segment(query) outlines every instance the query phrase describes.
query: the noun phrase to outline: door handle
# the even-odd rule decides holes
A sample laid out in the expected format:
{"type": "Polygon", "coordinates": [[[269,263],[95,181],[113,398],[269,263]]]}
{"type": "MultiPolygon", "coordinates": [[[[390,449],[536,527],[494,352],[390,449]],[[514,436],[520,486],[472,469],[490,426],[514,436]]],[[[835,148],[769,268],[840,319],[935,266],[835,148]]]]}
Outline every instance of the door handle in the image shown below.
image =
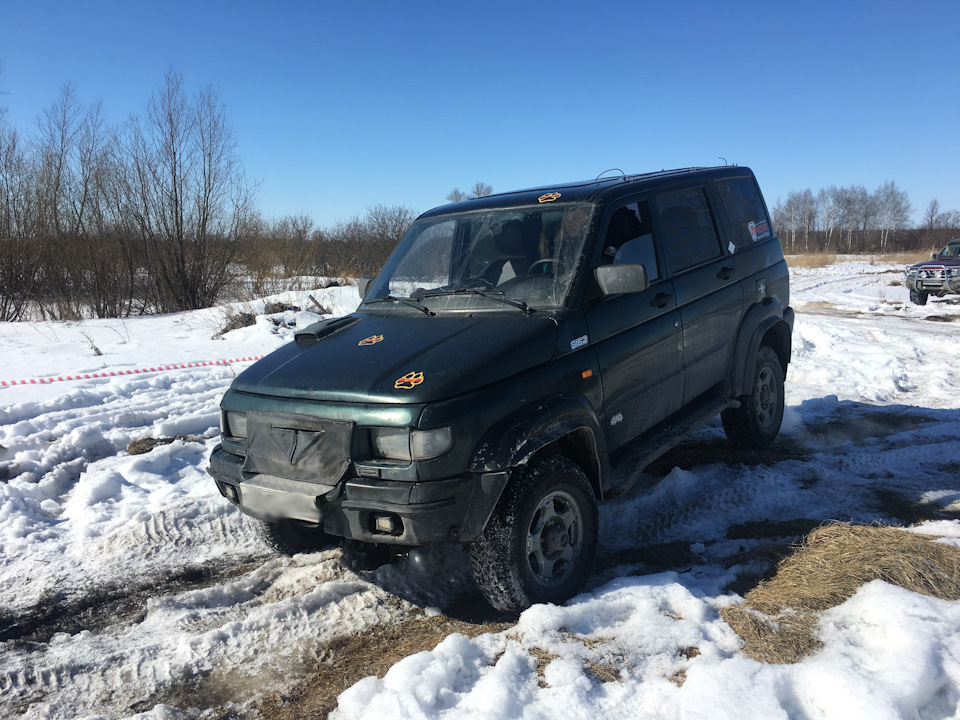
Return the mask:
{"type": "Polygon", "coordinates": [[[666,306],[672,298],[672,294],[659,292],[651,301],[651,306],[658,308],[662,308],[666,306]]]}
{"type": "Polygon", "coordinates": [[[729,279],[735,274],[735,270],[736,269],[724,266],[720,270],[717,275],[718,279],[725,281],[729,279]]]}

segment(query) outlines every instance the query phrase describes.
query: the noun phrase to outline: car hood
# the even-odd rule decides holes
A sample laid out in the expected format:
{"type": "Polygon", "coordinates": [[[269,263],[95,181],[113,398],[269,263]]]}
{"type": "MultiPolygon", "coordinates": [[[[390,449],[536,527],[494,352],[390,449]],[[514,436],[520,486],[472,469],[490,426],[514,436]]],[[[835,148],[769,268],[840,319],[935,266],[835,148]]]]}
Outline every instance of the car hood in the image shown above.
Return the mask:
{"type": "Polygon", "coordinates": [[[508,315],[500,313],[441,316],[382,316],[359,313],[318,323],[297,334],[296,340],[275,351],[240,374],[231,386],[234,391],[282,397],[340,402],[389,403],[419,403],[432,402],[460,395],[548,361],[554,353],[558,326],[550,316],[518,313],[508,315]]]}
{"type": "Polygon", "coordinates": [[[918,268],[930,266],[960,267],[960,258],[940,258],[938,259],[932,259],[920,262],[909,267],[913,268],[918,268]]]}

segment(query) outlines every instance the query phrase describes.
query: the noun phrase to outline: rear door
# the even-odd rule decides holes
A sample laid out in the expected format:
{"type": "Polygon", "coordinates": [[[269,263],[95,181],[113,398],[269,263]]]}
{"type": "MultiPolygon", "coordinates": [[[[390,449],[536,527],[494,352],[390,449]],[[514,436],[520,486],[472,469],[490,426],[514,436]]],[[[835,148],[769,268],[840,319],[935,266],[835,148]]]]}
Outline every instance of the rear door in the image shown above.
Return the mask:
{"type": "Polygon", "coordinates": [[[673,281],[682,327],[682,352],[684,372],[683,402],[689,402],[724,380],[732,358],[742,310],[742,292],[731,250],[722,246],[720,231],[711,206],[710,188],[704,184],[657,195],[655,200],[658,228],[673,281]]]}

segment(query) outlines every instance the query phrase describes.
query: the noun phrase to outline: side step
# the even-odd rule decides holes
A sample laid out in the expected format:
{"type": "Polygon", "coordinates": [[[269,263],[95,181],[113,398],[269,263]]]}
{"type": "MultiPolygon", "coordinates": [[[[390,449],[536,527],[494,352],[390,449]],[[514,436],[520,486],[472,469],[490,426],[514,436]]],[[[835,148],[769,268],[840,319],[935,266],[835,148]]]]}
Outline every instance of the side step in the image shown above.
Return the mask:
{"type": "Polygon", "coordinates": [[[611,486],[606,496],[610,497],[627,491],[636,480],[640,471],[724,410],[740,407],[740,401],[735,399],[719,398],[708,395],[692,403],[668,418],[646,434],[641,435],[623,448],[617,451],[611,459],[611,486]]]}

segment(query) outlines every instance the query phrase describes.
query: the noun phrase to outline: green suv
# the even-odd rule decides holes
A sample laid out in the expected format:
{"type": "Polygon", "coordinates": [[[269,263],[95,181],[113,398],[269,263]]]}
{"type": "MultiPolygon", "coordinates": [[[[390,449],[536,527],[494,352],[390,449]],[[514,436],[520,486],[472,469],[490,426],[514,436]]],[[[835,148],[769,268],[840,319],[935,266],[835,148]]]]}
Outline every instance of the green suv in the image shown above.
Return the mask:
{"type": "Polygon", "coordinates": [[[743,447],[769,447],[780,430],[794,314],[789,305],[788,271],[754,175],[747,167],[721,167],[613,177],[490,196],[433,209],[417,219],[378,276],[360,280],[362,303],[355,314],[318,322],[238,376],[222,400],[222,443],[212,453],[209,470],[222,494],[255,519],[274,548],[290,553],[317,548],[338,538],[408,547],[451,543],[469,545],[476,581],[492,606],[514,613],[536,602],[563,602],[581,590],[591,571],[598,538],[598,502],[624,489],[618,463],[639,470],[719,412],[728,439],[743,447]]]}

